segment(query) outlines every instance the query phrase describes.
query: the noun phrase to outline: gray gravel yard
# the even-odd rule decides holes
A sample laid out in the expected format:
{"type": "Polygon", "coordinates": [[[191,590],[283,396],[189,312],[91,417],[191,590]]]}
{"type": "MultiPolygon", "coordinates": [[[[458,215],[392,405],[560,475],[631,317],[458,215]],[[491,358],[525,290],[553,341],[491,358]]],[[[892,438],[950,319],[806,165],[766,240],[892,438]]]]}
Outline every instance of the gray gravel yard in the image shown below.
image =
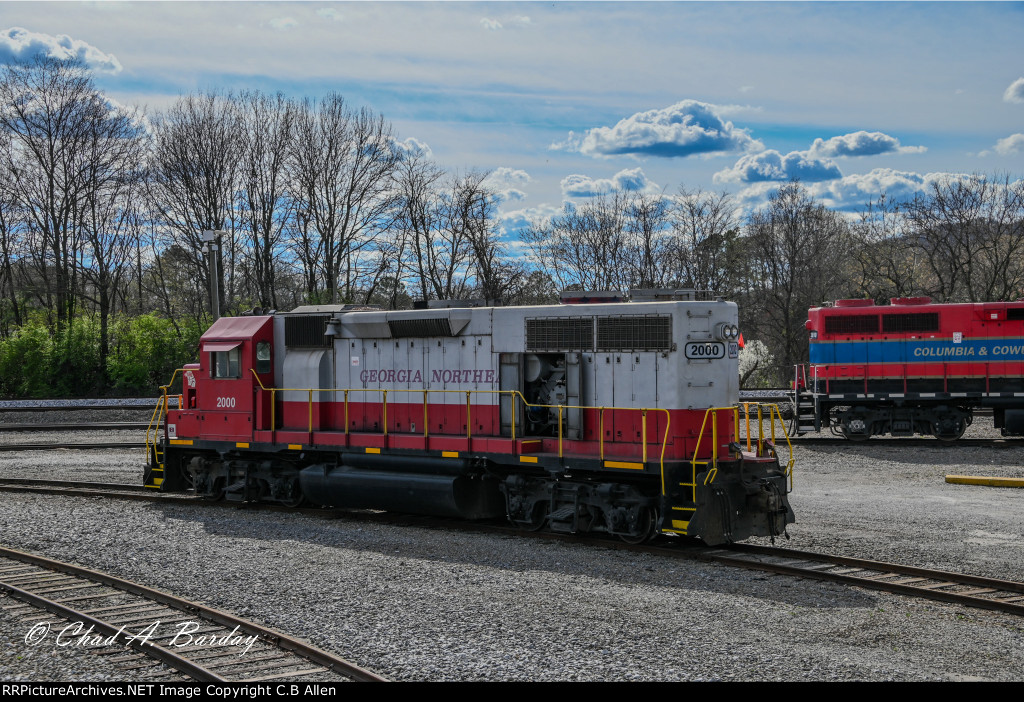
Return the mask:
{"type": "MultiPolygon", "coordinates": [[[[339,652],[362,665],[398,680],[979,680],[1024,680],[1024,620],[996,613],[714,565],[620,552],[596,546],[378,524],[285,513],[193,508],[79,498],[0,494],[0,543],[104,570],[250,617],[339,652]]],[[[1011,448],[873,446],[869,443],[838,447],[798,447],[790,546],[1024,581],[1024,490],[946,485],[947,472],[1024,477],[1024,450],[1011,448]]],[[[69,647],[25,645],[28,627],[0,611],[0,680],[129,679],[100,657],[69,647]]],[[[0,454],[0,476],[57,477],[52,465],[93,480],[136,482],[141,479],[142,451],[0,454]]]]}

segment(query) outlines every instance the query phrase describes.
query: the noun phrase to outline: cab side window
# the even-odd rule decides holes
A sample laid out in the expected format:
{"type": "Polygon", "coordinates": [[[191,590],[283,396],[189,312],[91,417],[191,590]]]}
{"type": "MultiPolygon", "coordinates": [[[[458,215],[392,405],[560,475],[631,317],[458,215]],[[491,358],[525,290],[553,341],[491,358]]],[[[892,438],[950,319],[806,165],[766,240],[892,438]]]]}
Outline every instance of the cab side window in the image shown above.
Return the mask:
{"type": "Polygon", "coordinates": [[[212,378],[240,378],[241,358],[241,347],[236,347],[230,350],[214,352],[211,353],[212,378]]]}
{"type": "Polygon", "coordinates": [[[256,373],[263,374],[271,372],[272,365],[271,362],[271,344],[267,341],[262,341],[257,343],[256,356],[256,373]]]}

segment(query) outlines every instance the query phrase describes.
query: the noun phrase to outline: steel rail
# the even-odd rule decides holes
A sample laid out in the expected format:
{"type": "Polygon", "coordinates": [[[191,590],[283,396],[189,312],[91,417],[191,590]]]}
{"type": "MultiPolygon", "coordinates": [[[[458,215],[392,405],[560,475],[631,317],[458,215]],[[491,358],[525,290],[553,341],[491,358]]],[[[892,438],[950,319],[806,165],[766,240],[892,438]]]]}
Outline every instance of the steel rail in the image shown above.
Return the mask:
{"type": "Polygon", "coordinates": [[[60,449],[82,450],[103,449],[113,450],[128,449],[141,449],[146,447],[145,442],[108,442],[102,443],[67,442],[63,443],[39,443],[17,444],[0,444],[0,452],[27,451],[39,450],[46,451],[60,449]]]}
{"type": "Polygon", "coordinates": [[[838,582],[883,591],[1004,612],[1024,617],[1024,583],[856,558],[838,556],[781,548],[741,544],[734,544],[727,547],[702,549],[692,556],[703,560],[806,578],[838,582]],[[968,588],[965,590],[954,590],[950,588],[968,588]]]}
{"type": "Polygon", "coordinates": [[[78,431],[145,430],[149,424],[145,422],[96,422],[87,424],[83,423],[57,423],[53,424],[39,423],[0,424],[0,432],[78,431]]]}

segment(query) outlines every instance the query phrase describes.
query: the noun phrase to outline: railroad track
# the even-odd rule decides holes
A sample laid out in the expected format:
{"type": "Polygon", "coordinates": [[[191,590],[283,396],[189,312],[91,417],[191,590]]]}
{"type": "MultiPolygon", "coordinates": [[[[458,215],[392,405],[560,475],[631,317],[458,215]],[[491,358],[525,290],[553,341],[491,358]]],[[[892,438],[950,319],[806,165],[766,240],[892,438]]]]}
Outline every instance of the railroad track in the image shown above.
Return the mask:
{"type": "Polygon", "coordinates": [[[160,493],[148,490],[141,485],[134,485],[118,483],[107,483],[0,477],[0,491],[9,492],[23,492],[54,495],[117,498],[136,501],[189,502],[202,502],[202,499],[185,493],[160,493]]]}
{"type": "Polygon", "coordinates": [[[836,556],[775,547],[765,547],[746,544],[735,544],[726,548],[702,550],[696,557],[720,563],[799,577],[838,582],[856,586],[928,599],[993,610],[1024,616],[1024,583],[862,559],[836,556]]]}
{"type": "MultiPolygon", "coordinates": [[[[841,437],[822,437],[818,436],[808,437],[791,437],[793,445],[804,446],[831,446],[862,447],[866,448],[886,446],[911,447],[932,447],[945,449],[959,447],[1012,448],[1018,448],[1024,446],[1024,439],[1018,438],[968,439],[962,438],[947,442],[933,438],[914,438],[874,437],[863,440],[852,440],[841,437]]],[[[783,444],[785,439],[779,439],[778,444],[783,444]]]]}
{"type": "Polygon", "coordinates": [[[83,431],[138,430],[145,431],[150,425],[146,422],[97,422],[88,424],[80,423],[36,423],[0,424],[0,433],[6,432],[83,431]]]}
{"type": "Polygon", "coordinates": [[[26,641],[34,644],[74,645],[107,657],[121,668],[152,681],[180,679],[182,675],[201,682],[262,682],[280,679],[316,682],[343,681],[386,681],[381,676],[298,639],[219,610],[110,575],[15,550],[0,547],[0,591],[21,602],[3,607],[24,624],[26,641]]]}
{"type": "Polygon", "coordinates": [[[45,451],[61,449],[76,450],[85,450],[106,449],[110,450],[121,449],[143,449],[146,445],[144,441],[136,442],[46,442],[19,444],[0,444],[0,451],[6,452],[19,451],[45,451]]]}
{"type": "Polygon", "coordinates": [[[1024,583],[896,564],[774,547],[734,544],[727,547],[705,547],[692,540],[667,537],[658,542],[639,545],[629,545],[613,539],[542,532],[525,532],[504,523],[473,522],[418,515],[409,515],[363,510],[342,510],[327,508],[306,508],[295,510],[278,505],[211,501],[185,494],[170,494],[148,491],[138,486],[0,478],[0,490],[192,504],[206,508],[239,508],[290,512],[299,511],[318,518],[335,519],[339,518],[412,527],[439,528],[487,533],[515,534],[532,538],[543,538],[648,553],[664,557],[707,561],[729,566],[768,571],[800,578],[825,580],[926,599],[996,610],[1024,617],[1024,583]]]}

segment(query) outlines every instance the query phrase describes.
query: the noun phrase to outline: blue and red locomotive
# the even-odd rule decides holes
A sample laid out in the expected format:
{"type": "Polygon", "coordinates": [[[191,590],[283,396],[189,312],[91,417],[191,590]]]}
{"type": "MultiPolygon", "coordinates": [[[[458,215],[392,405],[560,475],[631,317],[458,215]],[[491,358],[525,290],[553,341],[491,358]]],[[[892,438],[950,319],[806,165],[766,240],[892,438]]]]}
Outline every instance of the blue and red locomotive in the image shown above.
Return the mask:
{"type": "Polygon", "coordinates": [[[972,422],[975,409],[991,408],[995,425],[1006,435],[1024,435],[1024,301],[983,303],[933,304],[928,297],[893,298],[889,306],[876,306],[872,300],[838,300],[834,305],[810,309],[806,326],[809,332],[809,367],[797,369],[796,398],[800,432],[828,428],[850,439],[865,439],[874,435],[932,435],[947,442],[959,438],[972,422]]]}
{"type": "Polygon", "coordinates": [[[522,527],[568,532],[604,531],[637,542],[662,532],[698,536],[710,544],[780,534],[794,518],[787,498],[792,461],[780,463],[771,440],[739,445],[737,311],[735,303],[686,299],[688,295],[651,294],[646,302],[602,302],[599,294],[564,305],[517,307],[439,305],[429,309],[390,311],[311,305],[288,313],[220,319],[202,336],[199,362],[185,366],[179,409],[162,404],[154,429],[144,484],[163,490],[192,490],[201,495],[243,501],[266,500],[295,505],[307,500],[323,505],[478,518],[506,517],[522,527]]]}

